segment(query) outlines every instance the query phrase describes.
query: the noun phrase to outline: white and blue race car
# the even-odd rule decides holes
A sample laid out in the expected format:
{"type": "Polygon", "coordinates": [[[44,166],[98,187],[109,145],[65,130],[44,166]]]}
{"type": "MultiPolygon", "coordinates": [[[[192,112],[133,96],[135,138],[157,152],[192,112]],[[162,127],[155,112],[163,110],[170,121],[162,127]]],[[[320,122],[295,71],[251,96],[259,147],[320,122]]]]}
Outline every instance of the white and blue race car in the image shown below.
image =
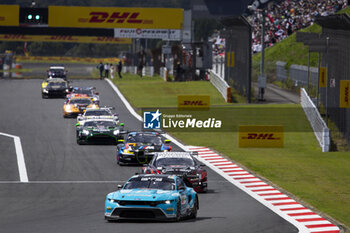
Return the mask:
{"type": "Polygon", "coordinates": [[[142,174],[133,176],[118,190],[107,195],[105,202],[105,219],[109,221],[124,219],[151,220],[171,220],[178,221],[185,217],[192,218],[196,218],[199,205],[197,193],[191,188],[187,187],[182,179],[173,175],[149,174],[142,174]]]}

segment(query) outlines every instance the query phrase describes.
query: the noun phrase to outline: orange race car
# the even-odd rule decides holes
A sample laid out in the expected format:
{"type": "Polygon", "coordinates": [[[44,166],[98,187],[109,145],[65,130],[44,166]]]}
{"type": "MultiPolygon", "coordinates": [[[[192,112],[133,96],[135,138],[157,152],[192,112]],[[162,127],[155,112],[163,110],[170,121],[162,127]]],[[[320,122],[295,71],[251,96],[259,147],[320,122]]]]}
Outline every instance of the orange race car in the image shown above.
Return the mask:
{"type": "Polygon", "coordinates": [[[81,114],[85,112],[86,108],[97,108],[99,107],[98,104],[93,102],[90,97],[73,97],[71,98],[66,100],[63,107],[63,116],[66,117],[75,117],[79,114],[81,114]]]}

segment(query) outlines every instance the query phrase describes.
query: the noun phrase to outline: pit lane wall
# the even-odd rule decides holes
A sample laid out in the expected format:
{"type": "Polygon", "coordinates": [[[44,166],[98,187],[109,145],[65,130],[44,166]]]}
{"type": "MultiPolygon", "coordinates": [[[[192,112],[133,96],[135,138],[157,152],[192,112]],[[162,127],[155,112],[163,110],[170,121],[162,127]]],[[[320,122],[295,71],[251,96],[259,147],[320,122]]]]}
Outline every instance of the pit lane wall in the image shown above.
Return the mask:
{"type": "Polygon", "coordinates": [[[301,88],[300,93],[300,102],[303,109],[313,129],[315,135],[319,143],[322,148],[322,152],[329,152],[330,146],[330,133],[329,129],[318,111],[318,110],[311,99],[308,95],[304,88],[301,88]]]}

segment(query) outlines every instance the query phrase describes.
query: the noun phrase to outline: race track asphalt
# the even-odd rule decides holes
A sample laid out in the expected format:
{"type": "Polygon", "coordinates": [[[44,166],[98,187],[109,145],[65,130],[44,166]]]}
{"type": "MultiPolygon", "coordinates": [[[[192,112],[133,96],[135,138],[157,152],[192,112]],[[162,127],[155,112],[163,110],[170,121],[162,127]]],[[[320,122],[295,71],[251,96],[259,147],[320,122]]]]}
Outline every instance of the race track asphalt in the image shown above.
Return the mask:
{"type": "MultiPolygon", "coordinates": [[[[208,193],[199,194],[200,207],[197,220],[186,220],[178,223],[168,222],[127,221],[116,223],[109,223],[104,220],[104,201],[106,194],[116,190],[117,185],[124,182],[136,172],[140,172],[141,167],[118,167],[115,158],[116,150],[115,146],[101,145],[78,146],[75,139],[75,119],[64,119],[62,113],[63,99],[42,99],[40,89],[42,80],[37,79],[25,80],[18,80],[0,79],[0,132],[19,136],[21,139],[29,183],[20,183],[13,139],[0,135],[0,232],[18,233],[75,232],[179,232],[208,232],[271,233],[281,233],[298,232],[295,227],[212,171],[208,169],[208,193]]],[[[101,105],[115,106],[115,111],[119,113],[120,121],[125,123],[125,127],[130,130],[140,129],[141,125],[126,109],[116,94],[106,81],[96,80],[80,80],[74,81],[73,85],[80,86],[95,86],[100,93],[101,105]]]]}

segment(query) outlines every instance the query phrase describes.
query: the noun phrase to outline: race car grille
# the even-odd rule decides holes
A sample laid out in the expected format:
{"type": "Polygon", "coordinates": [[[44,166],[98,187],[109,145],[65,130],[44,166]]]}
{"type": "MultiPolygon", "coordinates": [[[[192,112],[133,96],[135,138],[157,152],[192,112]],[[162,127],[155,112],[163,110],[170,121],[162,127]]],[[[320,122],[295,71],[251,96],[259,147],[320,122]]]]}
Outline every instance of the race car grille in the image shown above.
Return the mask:
{"type": "Polygon", "coordinates": [[[119,205],[127,206],[132,205],[142,205],[153,206],[157,206],[159,204],[164,203],[164,201],[118,201],[119,205]]]}
{"type": "Polygon", "coordinates": [[[155,218],[155,216],[153,212],[151,211],[138,211],[128,210],[130,211],[125,211],[121,212],[120,217],[131,218],[155,218]]]}
{"type": "Polygon", "coordinates": [[[65,95],[65,94],[64,90],[49,90],[49,93],[47,94],[54,96],[60,96],[65,95]]]}
{"type": "Polygon", "coordinates": [[[106,135],[95,135],[91,137],[88,140],[89,143],[104,144],[115,144],[116,142],[116,141],[113,137],[106,135]]]}
{"type": "Polygon", "coordinates": [[[176,175],[180,177],[184,176],[185,174],[185,172],[179,171],[165,171],[167,172],[163,172],[163,174],[176,175]]]}
{"type": "Polygon", "coordinates": [[[118,216],[121,218],[143,219],[147,219],[164,218],[166,217],[163,212],[159,209],[136,208],[117,208],[112,212],[112,216],[118,216]]]}

